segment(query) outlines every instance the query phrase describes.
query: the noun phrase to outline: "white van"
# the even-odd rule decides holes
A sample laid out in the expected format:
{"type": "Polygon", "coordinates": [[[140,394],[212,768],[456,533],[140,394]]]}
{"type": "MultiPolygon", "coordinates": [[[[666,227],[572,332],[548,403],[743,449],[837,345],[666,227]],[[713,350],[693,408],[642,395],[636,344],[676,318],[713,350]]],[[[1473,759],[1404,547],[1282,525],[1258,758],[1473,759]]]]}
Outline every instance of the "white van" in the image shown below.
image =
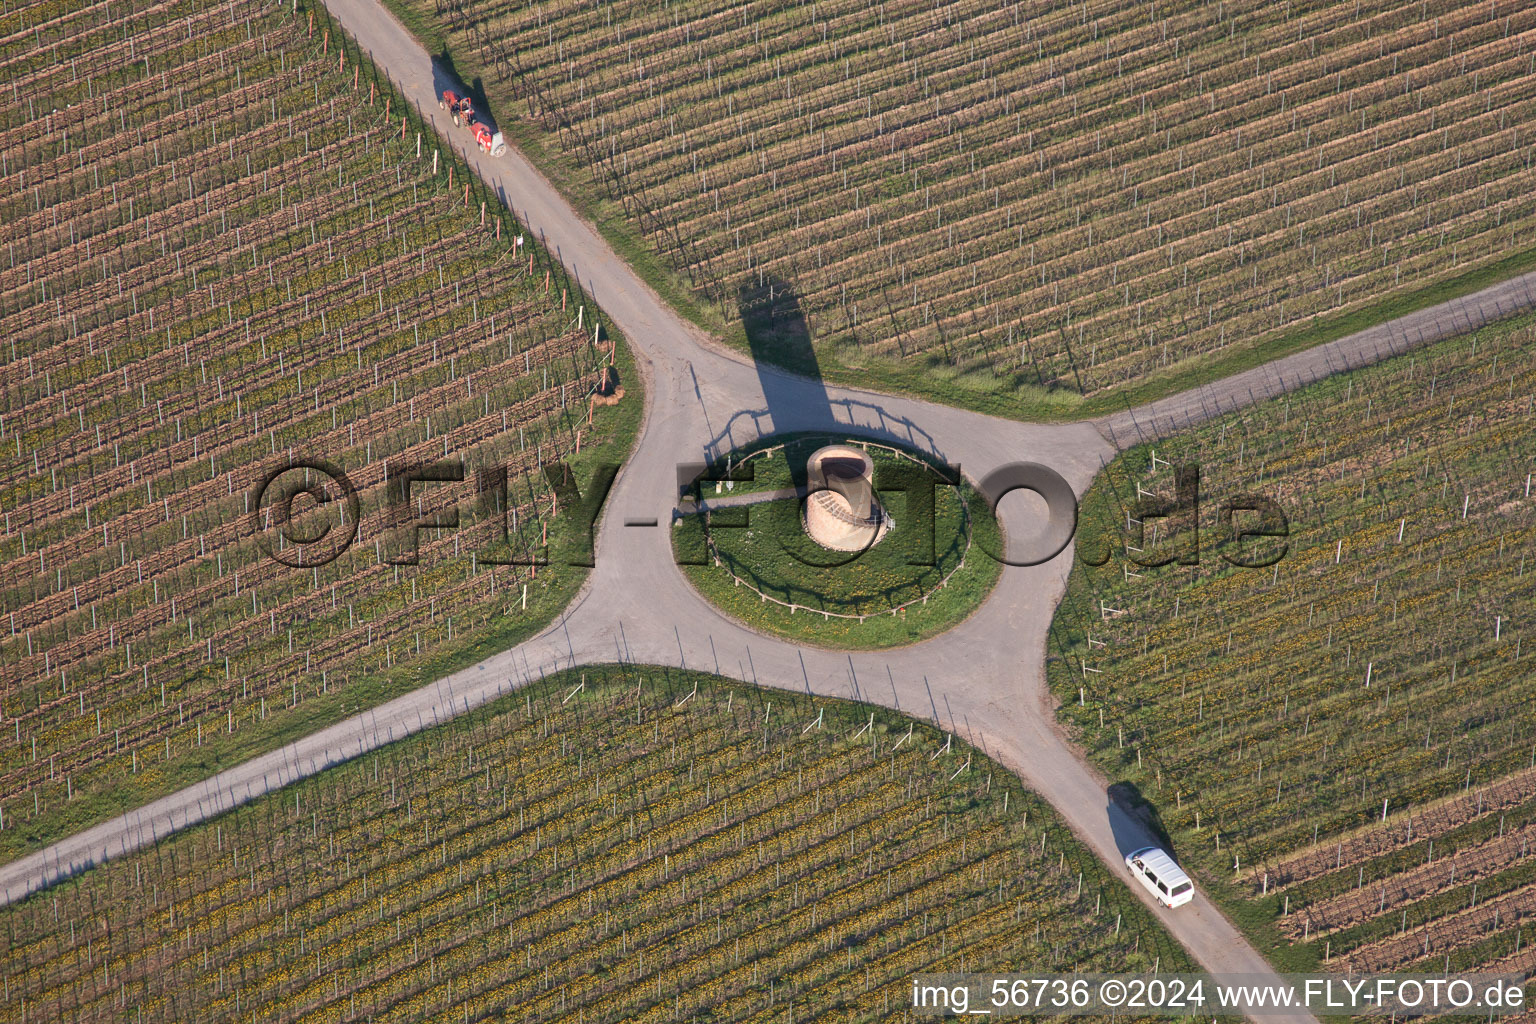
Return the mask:
{"type": "Polygon", "coordinates": [[[1156,847],[1149,847],[1134,852],[1126,856],[1125,861],[1130,872],[1164,905],[1171,908],[1187,903],[1193,899],[1193,886],[1190,879],[1165,851],[1156,847]]]}

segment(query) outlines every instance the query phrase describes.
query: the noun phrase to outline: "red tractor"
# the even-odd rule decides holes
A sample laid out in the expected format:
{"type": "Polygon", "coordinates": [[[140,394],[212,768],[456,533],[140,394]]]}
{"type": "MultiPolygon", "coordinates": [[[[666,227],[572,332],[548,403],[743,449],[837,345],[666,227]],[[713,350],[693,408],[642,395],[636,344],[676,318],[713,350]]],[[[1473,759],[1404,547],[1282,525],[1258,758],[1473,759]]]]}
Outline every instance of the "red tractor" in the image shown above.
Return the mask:
{"type": "Polygon", "coordinates": [[[445,90],[440,100],[440,108],[451,112],[454,125],[472,124],[474,113],[470,96],[460,96],[451,90],[445,90]]]}
{"type": "Polygon", "coordinates": [[[471,131],[482,150],[493,156],[501,156],[506,148],[502,132],[492,132],[488,126],[474,121],[471,125],[471,131]]]}

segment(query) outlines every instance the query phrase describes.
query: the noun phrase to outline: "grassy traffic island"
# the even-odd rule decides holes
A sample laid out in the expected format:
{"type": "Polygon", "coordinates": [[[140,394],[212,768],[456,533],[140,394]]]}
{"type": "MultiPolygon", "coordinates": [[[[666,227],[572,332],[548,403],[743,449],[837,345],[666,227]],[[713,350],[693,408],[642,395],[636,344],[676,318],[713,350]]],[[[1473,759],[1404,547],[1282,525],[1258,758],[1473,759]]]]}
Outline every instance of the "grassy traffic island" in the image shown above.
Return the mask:
{"type": "Polygon", "coordinates": [[[908,644],[951,629],[979,606],[1000,576],[1000,564],[985,552],[1001,550],[1001,530],[992,509],[965,479],[948,483],[945,469],[915,450],[819,433],[775,437],[725,457],[700,480],[697,511],[684,511],[673,524],[674,551],[683,570],[700,593],[730,615],[752,628],[807,643],[840,648],[877,648],[908,644]],[[806,460],[814,451],[839,442],[866,451],[872,463],[875,500],[888,518],[881,538],[856,551],[831,550],[818,544],[806,531],[806,460]],[[928,489],[933,503],[930,517],[911,493],[928,489]],[[708,477],[736,477],[716,482],[708,477]]]}

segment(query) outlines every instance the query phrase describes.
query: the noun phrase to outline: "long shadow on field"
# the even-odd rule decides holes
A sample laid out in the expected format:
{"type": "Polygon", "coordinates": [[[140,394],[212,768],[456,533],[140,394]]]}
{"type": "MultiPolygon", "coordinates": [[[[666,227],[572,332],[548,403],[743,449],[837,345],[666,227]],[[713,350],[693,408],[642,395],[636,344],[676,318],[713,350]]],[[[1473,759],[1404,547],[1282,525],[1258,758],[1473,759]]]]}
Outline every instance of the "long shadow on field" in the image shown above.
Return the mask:
{"type": "MultiPolygon", "coordinates": [[[[809,326],[793,284],[771,276],[759,287],[742,286],[738,291],[737,304],[765,400],[765,411],[773,432],[780,433],[790,429],[811,429],[834,426],[835,421],[811,338],[809,326]]],[[[792,467],[795,487],[805,488],[804,466],[797,461],[792,467]]]]}
{"type": "Polygon", "coordinates": [[[714,459],[761,436],[794,431],[825,430],[889,439],[942,458],[929,434],[912,421],[888,413],[878,399],[829,398],[815,351],[809,325],[794,285],[780,278],[767,276],[759,286],[742,286],[737,292],[737,305],[764,398],[764,408],[738,411],[723,424],[711,424],[712,439],[706,447],[705,456],[714,459]]]}
{"type": "Polygon", "coordinates": [[[1159,846],[1177,860],[1177,854],[1170,836],[1155,806],[1147,799],[1133,782],[1117,782],[1108,787],[1106,811],[1119,852],[1122,857],[1150,846],[1159,846]]]}

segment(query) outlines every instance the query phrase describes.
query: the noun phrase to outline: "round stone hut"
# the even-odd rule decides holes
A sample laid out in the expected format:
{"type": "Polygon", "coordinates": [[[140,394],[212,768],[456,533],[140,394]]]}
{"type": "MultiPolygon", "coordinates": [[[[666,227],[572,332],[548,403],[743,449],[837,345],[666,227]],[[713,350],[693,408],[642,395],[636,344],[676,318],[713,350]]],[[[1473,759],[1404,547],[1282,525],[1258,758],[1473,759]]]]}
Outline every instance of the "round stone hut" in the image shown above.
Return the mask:
{"type": "Polygon", "coordinates": [[[831,550],[854,551],[866,549],[879,541],[891,526],[891,521],[877,501],[872,483],[873,463],[866,451],[850,445],[835,444],[818,449],[808,458],[807,469],[808,494],[805,506],[804,524],[808,535],[820,545],[831,550]]]}

